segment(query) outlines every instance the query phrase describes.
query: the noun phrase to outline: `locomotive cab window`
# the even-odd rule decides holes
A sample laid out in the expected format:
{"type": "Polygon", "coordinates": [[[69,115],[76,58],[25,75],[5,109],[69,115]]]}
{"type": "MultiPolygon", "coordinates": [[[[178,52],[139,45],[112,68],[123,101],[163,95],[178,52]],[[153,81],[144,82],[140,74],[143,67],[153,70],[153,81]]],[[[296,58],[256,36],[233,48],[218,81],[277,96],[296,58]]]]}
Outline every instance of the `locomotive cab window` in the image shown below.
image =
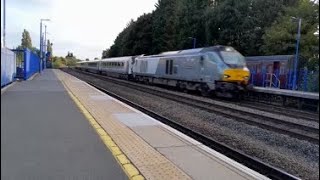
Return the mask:
{"type": "Polygon", "coordinates": [[[166,69],[165,73],[167,74],[171,74],[169,75],[173,74],[173,60],[166,60],[166,69]]]}

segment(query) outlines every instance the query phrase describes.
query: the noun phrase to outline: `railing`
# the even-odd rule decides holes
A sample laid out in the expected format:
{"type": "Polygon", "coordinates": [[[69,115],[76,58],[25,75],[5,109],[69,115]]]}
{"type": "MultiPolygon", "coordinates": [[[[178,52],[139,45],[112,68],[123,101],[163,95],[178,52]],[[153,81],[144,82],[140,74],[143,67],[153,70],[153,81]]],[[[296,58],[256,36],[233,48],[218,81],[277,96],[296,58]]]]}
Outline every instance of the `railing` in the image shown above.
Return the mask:
{"type": "Polygon", "coordinates": [[[280,80],[275,74],[271,73],[266,73],[267,77],[265,82],[266,82],[269,87],[279,88],[281,87],[281,83],[280,80]]]}
{"type": "Polygon", "coordinates": [[[23,48],[25,49],[14,49],[13,51],[16,53],[18,61],[17,72],[17,78],[20,78],[26,80],[36,73],[39,72],[40,66],[40,59],[38,55],[31,51],[27,48],[23,48]]]}
{"type": "Polygon", "coordinates": [[[250,70],[251,75],[250,79],[250,83],[255,86],[264,87],[270,87],[274,86],[283,89],[287,89],[291,90],[293,89],[301,91],[310,92],[319,92],[319,69],[313,70],[309,70],[305,68],[303,69],[299,69],[297,73],[296,87],[295,88],[291,87],[293,86],[292,82],[293,74],[294,73],[291,69],[289,72],[285,73],[280,73],[279,71],[275,71],[273,76],[272,77],[265,72],[257,72],[254,70],[250,70]],[[273,84],[269,85],[271,81],[273,84]],[[274,76],[275,74],[276,78],[274,76]]]}

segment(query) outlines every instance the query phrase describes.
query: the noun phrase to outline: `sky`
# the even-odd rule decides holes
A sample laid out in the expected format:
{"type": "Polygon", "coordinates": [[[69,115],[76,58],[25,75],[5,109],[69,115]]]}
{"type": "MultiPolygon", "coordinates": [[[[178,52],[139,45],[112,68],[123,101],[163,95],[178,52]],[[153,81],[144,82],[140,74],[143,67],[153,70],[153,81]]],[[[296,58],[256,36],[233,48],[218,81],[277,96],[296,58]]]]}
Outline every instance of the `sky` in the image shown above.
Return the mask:
{"type": "MultiPolygon", "coordinates": [[[[40,40],[40,19],[50,19],[50,21],[43,22],[43,30],[47,25],[47,37],[53,44],[53,56],[66,56],[68,51],[78,58],[83,60],[87,58],[91,60],[97,57],[101,59],[102,51],[110,47],[119,33],[123,30],[131,19],[135,20],[141,15],[145,13],[149,13],[155,10],[155,5],[158,0],[6,0],[6,47],[13,48],[21,44],[22,33],[24,28],[30,33],[33,46],[39,48],[40,40]]],[[[3,21],[3,0],[1,0],[1,22],[3,21]]],[[[1,23],[1,39],[3,34],[3,23],[1,23]]]]}

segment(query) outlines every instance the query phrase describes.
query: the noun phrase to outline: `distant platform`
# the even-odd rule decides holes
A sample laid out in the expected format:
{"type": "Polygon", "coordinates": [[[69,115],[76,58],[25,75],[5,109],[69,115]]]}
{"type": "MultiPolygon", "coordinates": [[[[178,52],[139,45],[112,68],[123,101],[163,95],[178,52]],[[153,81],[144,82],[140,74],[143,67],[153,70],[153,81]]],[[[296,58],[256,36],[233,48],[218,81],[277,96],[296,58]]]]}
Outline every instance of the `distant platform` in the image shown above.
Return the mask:
{"type": "Polygon", "coordinates": [[[283,89],[273,88],[259,87],[255,86],[253,91],[262,93],[266,93],[271,94],[285,96],[291,97],[295,97],[299,98],[315,100],[319,100],[319,93],[313,93],[309,92],[297,91],[283,89]]]}

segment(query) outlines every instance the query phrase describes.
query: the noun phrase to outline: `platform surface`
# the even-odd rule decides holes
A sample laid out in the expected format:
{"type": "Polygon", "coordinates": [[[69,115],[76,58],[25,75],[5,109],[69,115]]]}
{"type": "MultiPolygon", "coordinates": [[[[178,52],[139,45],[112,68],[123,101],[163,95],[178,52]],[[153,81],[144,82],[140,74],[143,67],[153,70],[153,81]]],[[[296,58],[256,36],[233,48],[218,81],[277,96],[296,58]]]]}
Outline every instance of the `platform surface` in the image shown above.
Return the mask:
{"type": "Polygon", "coordinates": [[[30,81],[19,82],[8,88],[1,96],[1,179],[33,179],[88,179],[92,180],[109,179],[115,180],[131,178],[137,180],[144,179],[174,180],[187,179],[204,180],[227,179],[231,180],[268,179],[268,178],[234,161],[187,136],[165,125],[94,88],[86,83],[74,77],[59,70],[46,70],[30,81]]]}
{"type": "Polygon", "coordinates": [[[146,179],[193,179],[200,180],[215,179],[219,180],[224,179],[269,179],[260,174],[244,166],[209,148],[200,143],[146,115],[111,97],[80,80],[59,70],[54,71],[65,86],[81,103],[108,134],[121,151],[132,163],[146,179]]]}
{"type": "Polygon", "coordinates": [[[62,84],[57,78],[55,74],[52,70],[46,70],[32,80],[28,81],[19,82],[7,88],[5,92],[1,94],[1,179],[6,180],[53,180],[76,179],[82,180],[86,179],[97,180],[107,179],[118,180],[128,179],[128,177],[124,172],[109,150],[105,147],[100,138],[70,97],[62,84]]]}

